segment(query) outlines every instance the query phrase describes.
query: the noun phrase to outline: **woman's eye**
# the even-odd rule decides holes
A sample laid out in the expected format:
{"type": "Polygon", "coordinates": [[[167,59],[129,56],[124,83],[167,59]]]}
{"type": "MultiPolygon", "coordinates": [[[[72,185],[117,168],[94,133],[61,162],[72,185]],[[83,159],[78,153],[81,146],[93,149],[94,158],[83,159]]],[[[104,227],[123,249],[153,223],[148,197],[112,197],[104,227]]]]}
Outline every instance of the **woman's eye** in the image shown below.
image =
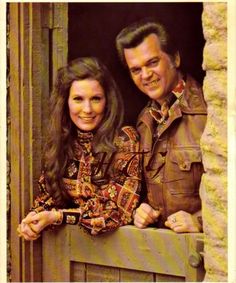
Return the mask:
{"type": "Polygon", "coordinates": [[[78,102],[82,102],[83,99],[81,97],[77,96],[72,99],[78,102]]]}
{"type": "Polygon", "coordinates": [[[101,97],[100,96],[96,96],[92,98],[92,101],[96,102],[100,102],[101,101],[101,97]]]}

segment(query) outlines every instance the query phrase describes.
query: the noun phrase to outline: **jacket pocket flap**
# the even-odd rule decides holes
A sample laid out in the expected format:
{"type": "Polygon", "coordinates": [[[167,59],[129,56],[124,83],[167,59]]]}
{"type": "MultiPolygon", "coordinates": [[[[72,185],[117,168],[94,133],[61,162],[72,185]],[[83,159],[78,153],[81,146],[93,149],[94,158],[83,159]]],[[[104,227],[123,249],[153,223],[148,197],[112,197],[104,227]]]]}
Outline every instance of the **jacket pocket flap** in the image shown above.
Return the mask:
{"type": "Polygon", "coordinates": [[[202,160],[201,154],[201,150],[199,148],[197,149],[186,149],[186,148],[184,149],[172,150],[169,157],[171,161],[172,162],[178,164],[179,169],[182,171],[190,171],[192,163],[201,162],[202,160]]]}

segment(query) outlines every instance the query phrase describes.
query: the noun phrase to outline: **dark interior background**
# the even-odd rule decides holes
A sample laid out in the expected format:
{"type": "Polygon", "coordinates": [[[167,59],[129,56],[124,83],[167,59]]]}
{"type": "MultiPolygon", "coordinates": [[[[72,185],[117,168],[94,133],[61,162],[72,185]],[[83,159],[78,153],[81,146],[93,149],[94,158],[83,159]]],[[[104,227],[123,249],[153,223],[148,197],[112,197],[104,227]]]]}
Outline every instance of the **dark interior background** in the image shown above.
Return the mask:
{"type": "Polygon", "coordinates": [[[81,56],[95,56],[101,59],[108,67],[115,79],[120,89],[123,96],[125,107],[125,123],[135,125],[138,114],[147,102],[147,98],[143,93],[139,92],[132,82],[128,74],[119,61],[115,48],[115,38],[121,29],[133,22],[146,17],[155,17],[167,26],[172,33],[179,47],[181,58],[181,70],[190,74],[201,83],[202,83],[205,74],[201,67],[202,63],[202,54],[205,41],[203,36],[201,18],[203,8],[201,3],[69,3],[68,52],[68,61],[81,56]]]}

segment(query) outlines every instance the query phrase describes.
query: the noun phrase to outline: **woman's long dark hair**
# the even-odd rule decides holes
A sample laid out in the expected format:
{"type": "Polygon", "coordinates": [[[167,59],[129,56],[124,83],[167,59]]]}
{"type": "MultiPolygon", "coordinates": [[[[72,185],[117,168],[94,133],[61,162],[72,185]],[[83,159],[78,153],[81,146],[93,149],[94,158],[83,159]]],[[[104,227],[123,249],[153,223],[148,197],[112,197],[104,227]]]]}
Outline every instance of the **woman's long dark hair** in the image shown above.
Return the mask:
{"type": "Polygon", "coordinates": [[[102,120],[94,135],[93,148],[93,152],[105,152],[110,153],[114,151],[113,139],[117,131],[121,128],[123,121],[124,108],[120,93],[115,82],[107,69],[97,58],[91,57],[82,57],[72,61],[66,66],[59,69],[57,75],[54,87],[50,101],[51,114],[47,140],[44,157],[45,175],[47,184],[47,188],[50,194],[55,200],[58,207],[64,207],[69,199],[63,188],[62,180],[68,160],[73,156],[73,142],[76,137],[76,127],[71,120],[69,115],[68,100],[70,88],[73,82],[86,79],[97,80],[104,89],[106,100],[105,112],[102,120]]]}

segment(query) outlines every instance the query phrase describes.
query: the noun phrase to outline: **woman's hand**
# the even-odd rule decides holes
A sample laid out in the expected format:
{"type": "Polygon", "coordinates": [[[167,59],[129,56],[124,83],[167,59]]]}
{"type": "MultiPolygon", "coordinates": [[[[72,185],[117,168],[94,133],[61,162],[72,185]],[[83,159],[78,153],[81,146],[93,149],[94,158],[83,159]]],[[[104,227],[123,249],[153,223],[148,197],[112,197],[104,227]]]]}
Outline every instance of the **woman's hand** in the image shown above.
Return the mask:
{"type": "Polygon", "coordinates": [[[40,233],[43,229],[49,225],[54,223],[57,219],[56,218],[56,214],[52,211],[43,211],[38,213],[34,212],[30,212],[22,221],[19,225],[17,229],[18,234],[21,238],[21,236],[26,240],[35,240],[39,238],[40,237],[40,233]]]}
{"type": "Polygon", "coordinates": [[[142,203],[136,210],[134,216],[134,225],[139,228],[145,228],[149,225],[157,221],[158,218],[161,213],[159,210],[154,210],[150,205],[146,203],[142,203]]]}
{"type": "Polygon", "coordinates": [[[173,214],[168,217],[166,223],[165,221],[165,226],[169,227],[169,228],[178,233],[189,232],[200,232],[202,231],[202,227],[200,223],[198,221],[196,216],[191,214],[184,211],[179,211],[173,214]]]}
{"type": "MultiPolygon", "coordinates": [[[[39,238],[40,236],[39,234],[32,230],[31,225],[28,224],[24,222],[24,218],[21,223],[18,225],[17,232],[19,237],[23,237],[26,240],[35,240],[39,238]]],[[[32,216],[36,215],[36,212],[30,212],[27,216],[34,217],[32,216]]]]}

